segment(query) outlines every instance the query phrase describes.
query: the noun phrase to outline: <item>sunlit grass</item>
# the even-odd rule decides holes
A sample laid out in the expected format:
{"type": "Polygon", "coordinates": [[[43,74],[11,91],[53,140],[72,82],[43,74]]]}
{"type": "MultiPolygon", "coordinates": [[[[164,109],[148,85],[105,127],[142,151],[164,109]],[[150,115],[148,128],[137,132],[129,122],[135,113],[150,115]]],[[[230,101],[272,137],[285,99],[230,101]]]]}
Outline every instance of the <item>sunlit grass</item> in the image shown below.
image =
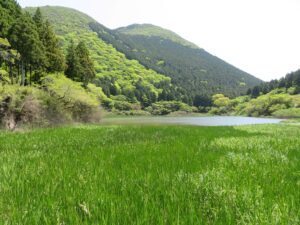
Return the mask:
{"type": "Polygon", "coordinates": [[[23,133],[12,133],[0,132],[0,224],[213,224],[300,224],[300,127],[281,124],[235,127],[152,126],[81,126],[39,130],[23,133]]]}

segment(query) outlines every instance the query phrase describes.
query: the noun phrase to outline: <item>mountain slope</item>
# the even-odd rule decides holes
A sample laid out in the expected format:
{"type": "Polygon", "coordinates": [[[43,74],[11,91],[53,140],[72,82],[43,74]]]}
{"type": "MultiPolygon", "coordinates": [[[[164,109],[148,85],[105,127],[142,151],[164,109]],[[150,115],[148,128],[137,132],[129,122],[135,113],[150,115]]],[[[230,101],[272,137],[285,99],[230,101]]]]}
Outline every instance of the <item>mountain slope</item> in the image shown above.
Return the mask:
{"type": "Polygon", "coordinates": [[[134,25],[117,29],[113,31],[107,31],[102,25],[95,23],[91,23],[91,28],[98,33],[99,37],[110,43],[129,58],[137,60],[145,66],[172,78],[173,82],[184,89],[189,94],[191,99],[198,95],[210,95],[216,93],[223,93],[229,96],[235,96],[246,92],[247,89],[260,83],[262,81],[245,72],[210,54],[204,50],[193,45],[184,44],[184,40],[174,33],[150,24],[142,25],[134,25]]]}
{"type": "MultiPolygon", "coordinates": [[[[160,74],[150,69],[147,69],[135,60],[128,60],[125,55],[119,52],[112,46],[108,44],[98,37],[96,33],[91,30],[89,24],[95,22],[92,18],[78,11],[63,7],[53,7],[48,6],[44,7],[41,7],[42,14],[49,20],[53,27],[61,42],[63,49],[66,50],[71,40],[75,41],[76,44],[81,40],[85,41],[89,48],[91,56],[94,61],[97,76],[95,83],[102,88],[105,94],[109,97],[124,95],[129,102],[136,103],[137,101],[141,102],[143,106],[147,106],[153,102],[157,101],[163,90],[164,89],[168,90],[171,87],[170,82],[170,78],[160,74]]],[[[32,14],[35,12],[36,8],[26,8],[25,10],[32,14]]]]}
{"type": "MultiPolygon", "coordinates": [[[[43,14],[50,20],[61,40],[64,49],[67,47],[70,40],[77,40],[81,39],[85,40],[88,44],[94,60],[97,73],[97,84],[102,87],[104,91],[108,96],[113,95],[126,95],[129,101],[134,102],[136,99],[146,105],[156,100],[180,100],[192,104],[197,96],[210,96],[216,93],[223,93],[229,97],[233,97],[246,92],[247,89],[260,83],[260,80],[240,70],[191,43],[185,40],[173,32],[149,24],[139,25],[135,24],[128,27],[111,30],[100,24],[88,16],[78,11],[72,9],[61,7],[52,7],[46,6],[41,8],[43,14]]],[[[32,14],[36,8],[27,8],[32,14]]]]}

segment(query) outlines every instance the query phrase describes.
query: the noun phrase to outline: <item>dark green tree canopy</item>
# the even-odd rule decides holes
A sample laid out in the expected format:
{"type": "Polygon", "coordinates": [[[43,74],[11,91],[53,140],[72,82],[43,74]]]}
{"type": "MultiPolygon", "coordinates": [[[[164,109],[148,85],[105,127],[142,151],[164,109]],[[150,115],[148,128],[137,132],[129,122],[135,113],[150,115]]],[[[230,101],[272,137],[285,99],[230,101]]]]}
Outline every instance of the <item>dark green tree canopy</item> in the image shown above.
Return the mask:
{"type": "Polygon", "coordinates": [[[22,60],[27,64],[33,65],[37,67],[43,67],[45,64],[45,50],[43,45],[40,39],[35,25],[29,14],[25,13],[16,20],[13,24],[8,33],[8,37],[11,44],[13,48],[17,50],[21,55],[22,60]]]}
{"type": "Polygon", "coordinates": [[[95,78],[95,71],[93,63],[93,61],[91,60],[89,51],[84,41],[81,41],[78,45],[76,49],[76,52],[79,59],[80,64],[79,73],[79,78],[82,83],[83,81],[83,85],[86,86],[88,83],[89,82],[95,78]]]}
{"type": "Polygon", "coordinates": [[[15,0],[1,0],[0,3],[0,37],[4,37],[6,36],[9,29],[12,24],[21,14],[21,8],[15,0]]]}
{"type": "Polygon", "coordinates": [[[82,41],[75,47],[73,40],[68,48],[66,60],[67,64],[66,75],[70,78],[77,81],[82,82],[84,87],[88,86],[86,85],[95,78],[95,71],[92,59],[90,58],[90,54],[85,42],[82,41]]]}
{"type": "Polygon", "coordinates": [[[42,42],[45,50],[46,58],[46,68],[47,72],[57,72],[64,71],[65,63],[63,54],[59,47],[59,42],[49,22],[45,20],[41,12],[40,8],[37,8],[37,9],[33,17],[33,21],[35,22],[40,39],[42,42]]]}
{"type": "Polygon", "coordinates": [[[78,73],[80,65],[79,59],[77,54],[76,51],[76,47],[73,40],[71,40],[69,47],[68,45],[66,60],[67,67],[65,73],[66,74],[68,78],[75,80],[79,77],[78,73]]]}

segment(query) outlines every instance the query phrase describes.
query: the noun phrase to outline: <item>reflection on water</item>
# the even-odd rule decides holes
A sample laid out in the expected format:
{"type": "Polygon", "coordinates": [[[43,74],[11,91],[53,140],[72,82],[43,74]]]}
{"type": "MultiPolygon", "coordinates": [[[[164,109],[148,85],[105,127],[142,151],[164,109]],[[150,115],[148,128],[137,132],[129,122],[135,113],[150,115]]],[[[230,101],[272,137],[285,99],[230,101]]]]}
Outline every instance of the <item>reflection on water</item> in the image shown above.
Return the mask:
{"type": "Polygon", "coordinates": [[[102,120],[104,123],[123,124],[183,124],[187,125],[208,126],[230,126],[243,125],[266,124],[275,124],[280,123],[283,119],[263,118],[246,117],[224,116],[198,117],[166,117],[160,116],[162,117],[139,117],[111,118],[102,120]]]}

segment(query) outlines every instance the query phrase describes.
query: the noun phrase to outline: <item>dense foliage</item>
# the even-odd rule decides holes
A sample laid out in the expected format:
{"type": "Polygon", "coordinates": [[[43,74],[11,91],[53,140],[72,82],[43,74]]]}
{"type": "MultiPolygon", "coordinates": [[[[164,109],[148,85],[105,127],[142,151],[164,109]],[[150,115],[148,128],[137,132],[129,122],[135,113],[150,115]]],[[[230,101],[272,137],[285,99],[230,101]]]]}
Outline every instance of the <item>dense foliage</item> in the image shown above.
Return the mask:
{"type": "Polygon", "coordinates": [[[232,99],[226,97],[222,94],[217,94],[212,97],[213,106],[209,113],[222,115],[223,114],[243,115],[252,116],[273,116],[285,118],[296,118],[300,117],[300,70],[289,74],[279,80],[273,80],[254,87],[253,89],[249,89],[247,96],[242,96],[232,99]]]}
{"type": "Polygon", "coordinates": [[[2,37],[6,36],[8,31],[12,25],[15,20],[21,15],[21,8],[15,0],[1,0],[0,3],[0,37],[2,37]]]}
{"type": "Polygon", "coordinates": [[[82,224],[95,225],[102,224],[143,225],[176,224],[184,225],[231,224],[299,224],[300,194],[299,190],[300,182],[300,130],[298,126],[280,124],[236,127],[155,126],[80,126],[51,129],[46,129],[20,133],[12,133],[0,132],[0,191],[0,224],[20,224],[24,225],[41,224],[82,224]]]}
{"type": "MultiPolygon", "coordinates": [[[[52,23],[56,33],[58,35],[63,48],[67,56],[67,62],[75,54],[76,50],[72,43],[73,41],[75,46],[84,41],[90,53],[90,57],[94,65],[96,76],[92,81],[96,86],[101,87],[108,99],[104,102],[104,106],[109,109],[118,108],[124,108],[119,106],[120,101],[115,99],[123,99],[123,105],[138,104],[143,108],[148,106],[157,101],[164,100],[169,100],[180,99],[180,92],[177,92],[177,88],[171,84],[171,79],[152,70],[144,68],[137,60],[128,60],[125,55],[119,52],[109,44],[98,38],[97,34],[93,32],[89,26],[90,23],[95,22],[93,19],[75,10],[62,7],[41,7],[42,14],[52,23]]],[[[70,71],[75,65],[71,65],[66,72],[70,78],[72,76],[70,71]]],[[[28,8],[25,10],[33,14],[36,8],[28,8]]]]}
{"type": "Polygon", "coordinates": [[[253,86],[259,84],[260,80],[232,66],[202,49],[192,46],[171,32],[151,25],[135,25],[113,31],[109,30],[100,24],[96,23],[90,23],[91,28],[98,33],[99,37],[111,44],[128,57],[139,61],[145,66],[165,75],[171,77],[174,84],[182,89],[183,97],[183,101],[189,104],[193,104],[197,96],[210,96],[217,93],[224,93],[232,97],[245,93],[248,88],[253,86]]]}
{"type": "Polygon", "coordinates": [[[285,118],[295,118],[300,117],[300,95],[291,95],[283,89],[276,89],[267,94],[260,96],[256,98],[251,98],[251,96],[244,96],[238,97],[234,99],[230,99],[221,94],[215,95],[213,97],[213,106],[209,113],[215,114],[222,115],[222,114],[254,116],[275,116],[285,118]]]}

